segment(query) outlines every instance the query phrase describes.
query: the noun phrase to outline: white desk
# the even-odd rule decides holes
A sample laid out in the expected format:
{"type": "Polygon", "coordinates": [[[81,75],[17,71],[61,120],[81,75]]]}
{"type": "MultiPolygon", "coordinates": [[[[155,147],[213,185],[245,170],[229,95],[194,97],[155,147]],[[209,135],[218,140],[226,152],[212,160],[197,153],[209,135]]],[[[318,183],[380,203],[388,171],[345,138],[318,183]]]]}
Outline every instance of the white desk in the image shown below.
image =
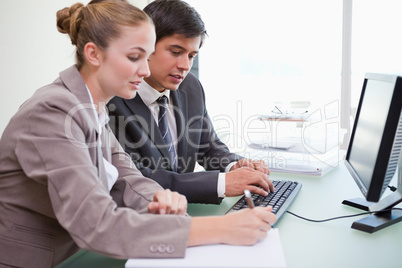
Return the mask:
{"type": "MultiPolygon", "coordinates": [[[[337,220],[323,223],[307,222],[286,213],[276,226],[279,230],[286,261],[289,268],[329,268],[333,267],[340,268],[402,268],[402,261],[399,256],[402,252],[402,222],[372,234],[365,233],[350,228],[352,222],[364,216],[337,220]]],[[[271,178],[279,180],[288,179],[300,182],[304,185],[289,210],[304,217],[315,219],[324,219],[344,215],[360,213],[361,211],[341,204],[342,200],[362,196],[355,183],[342,163],[339,167],[322,177],[288,174],[272,173],[271,178]]],[[[120,268],[124,267],[125,260],[116,260],[86,251],[81,251],[57,267],[60,268],[82,268],[95,267],[120,268]]],[[[222,215],[231,207],[238,198],[225,198],[221,205],[189,204],[188,214],[195,216],[208,215],[222,215]]]]}
{"type": "MultiPolygon", "coordinates": [[[[340,268],[358,267],[371,268],[393,268],[402,267],[402,261],[398,254],[402,254],[402,222],[396,224],[372,234],[365,233],[350,228],[352,222],[365,216],[343,219],[321,223],[307,222],[286,213],[276,226],[279,230],[287,264],[289,268],[312,268],[316,267],[323,268],[335,267],[340,268]]],[[[303,186],[296,199],[289,210],[301,216],[313,219],[324,219],[344,215],[360,213],[362,211],[341,204],[342,200],[357,197],[363,197],[349,173],[342,162],[339,167],[322,177],[307,176],[288,174],[272,173],[271,179],[276,180],[287,179],[301,182],[303,186]]],[[[191,204],[189,208],[189,213],[194,216],[199,215],[222,214],[235,202],[234,198],[226,198],[220,206],[191,204]]]]}

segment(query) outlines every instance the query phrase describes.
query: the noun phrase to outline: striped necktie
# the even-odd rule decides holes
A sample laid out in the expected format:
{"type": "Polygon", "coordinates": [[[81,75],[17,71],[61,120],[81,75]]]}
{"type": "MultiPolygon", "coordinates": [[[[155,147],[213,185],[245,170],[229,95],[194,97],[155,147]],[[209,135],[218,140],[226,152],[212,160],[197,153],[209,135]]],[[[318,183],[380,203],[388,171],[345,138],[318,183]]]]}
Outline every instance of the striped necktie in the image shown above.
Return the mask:
{"type": "Polygon", "coordinates": [[[162,136],[166,144],[170,157],[172,170],[176,172],[177,171],[176,154],[172,139],[171,133],[168,125],[167,116],[167,97],[164,95],[157,99],[157,103],[159,104],[159,108],[158,125],[162,136]]]}

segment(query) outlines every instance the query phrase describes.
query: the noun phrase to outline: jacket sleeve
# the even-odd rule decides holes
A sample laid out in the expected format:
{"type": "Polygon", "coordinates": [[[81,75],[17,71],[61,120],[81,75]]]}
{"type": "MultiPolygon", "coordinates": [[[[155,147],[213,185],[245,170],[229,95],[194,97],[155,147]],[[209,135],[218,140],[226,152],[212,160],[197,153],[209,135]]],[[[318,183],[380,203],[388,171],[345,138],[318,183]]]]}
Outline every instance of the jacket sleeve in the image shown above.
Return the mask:
{"type": "MultiPolygon", "coordinates": [[[[165,189],[169,189],[186,196],[188,203],[204,203],[219,204],[222,200],[222,198],[218,198],[217,191],[217,183],[219,171],[194,172],[190,173],[183,173],[181,174],[167,170],[161,169],[152,170],[147,167],[142,167],[141,162],[134,161],[125,153],[116,139],[114,139],[115,147],[120,149],[113,153],[113,159],[116,159],[120,162],[123,158],[127,161],[129,161],[135,170],[158,184],[165,189]],[[133,166],[137,165],[138,169],[133,166]]],[[[119,206],[131,206],[133,203],[122,199],[125,195],[126,200],[128,195],[123,193],[127,191],[127,189],[135,189],[125,180],[119,179],[115,184],[111,192],[112,196],[119,206]]]]}
{"type": "Polygon", "coordinates": [[[72,95],[56,93],[53,97],[45,96],[52,99],[51,103],[45,102],[33,105],[26,121],[30,129],[18,142],[15,151],[25,173],[31,179],[47,187],[51,204],[55,215],[58,221],[68,232],[79,247],[115,258],[153,257],[151,258],[184,257],[191,221],[191,217],[183,216],[146,214],[147,206],[155,191],[160,188],[156,183],[144,177],[137,171],[131,167],[131,162],[126,154],[113,151],[113,161],[119,172],[119,185],[124,184],[124,193],[122,197],[127,206],[121,207],[114,201],[99,177],[96,165],[96,154],[94,148],[97,135],[96,131],[87,124],[90,120],[88,112],[77,112],[66,125],[66,119],[70,111],[79,104],[72,101],[72,95]],[[163,245],[162,250],[157,245],[163,245]]]}
{"type": "Polygon", "coordinates": [[[207,112],[205,93],[200,81],[194,75],[190,74],[188,76],[188,84],[193,86],[186,87],[186,91],[188,95],[188,102],[193,102],[187,105],[193,107],[199,107],[197,108],[192,108],[197,110],[196,114],[199,118],[199,122],[195,122],[189,125],[189,131],[194,131],[192,128],[198,129],[201,134],[198,142],[199,146],[198,147],[197,162],[207,170],[218,170],[224,173],[226,168],[231,162],[236,162],[244,157],[234,153],[231,153],[228,147],[220,140],[215,131],[212,121],[207,112]]]}
{"type": "Polygon", "coordinates": [[[183,173],[181,174],[174,172],[162,169],[158,169],[152,173],[151,178],[160,184],[164,188],[173,190],[185,195],[189,203],[201,203],[220,204],[223,198],[219,198],[217,192],[217,184],[219,172],[217,171],[196,172],[192,173],[183,173]]]}
{"type": "Polygon", "coordinates": [[[219,139],[215,131],[207,112],[205,111],[202,127],[202,132],[200,141],[199,150],[197,156],[197,162],[207,170],[218,170],[224,173],[226,168],[231,162],[236,162],[244,157],[234,153],[231,153],[227,146],[219,139]]]}

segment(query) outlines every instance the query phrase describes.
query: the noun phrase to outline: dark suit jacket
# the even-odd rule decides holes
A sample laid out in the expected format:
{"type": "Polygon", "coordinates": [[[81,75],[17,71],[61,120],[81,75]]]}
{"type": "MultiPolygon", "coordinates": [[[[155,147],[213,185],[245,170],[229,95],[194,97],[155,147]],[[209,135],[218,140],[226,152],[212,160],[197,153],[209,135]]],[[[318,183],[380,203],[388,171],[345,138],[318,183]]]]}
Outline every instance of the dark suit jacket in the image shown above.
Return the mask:
{"type": "Polygon", "coordinates": [[[185,195],[190,203],[219,203],[220,199],[217,195],[217,182],[219,170],[223,172],[228,164],[241,158],[237,155],[230,152],[226,145],[218,139],[206,109],[204,91],[198,79],[193,74],[189,73],[180,86],[178,90],[169,92],[174,106],[178,137],[177,152],[178,162],[177,173],[172,171],[170,164],[169,155],[157,125],[149,109],[138,94],[135,98],[129,100],[116,97],[109,102],[110,122],[111,127],[123,148],[130,156],[143,175],[156,181],[164,187],[178,192],[185,195]],[[196,161],[208,171],[193,173],[196,161]]]}
{"type": "Polygon", "coordinates": [[[155,191],[163,189],[157,183],[143,176],[134,166],[131,160],[121,147],[108,126],[100,131],[84,81],[75,66],[60,73],[60,77],[51,85],[41,88],[27,101],[23,104],[7,126],[0,141],[0,266],[21,267],[53,267],[77,251],[79,247],[115,258],[157,257],[183,257],[186,249],[190,226],[190,217],[170,215],[155,215],[147,213],[147,206],[152,199],[155,191]],[[103,157],[113,164],[119,172],[119,176],[110,194],[107,187],[107,179],[103,162],[103,157]],[[102,140],[102,148],[98,141],[102,140]]]}

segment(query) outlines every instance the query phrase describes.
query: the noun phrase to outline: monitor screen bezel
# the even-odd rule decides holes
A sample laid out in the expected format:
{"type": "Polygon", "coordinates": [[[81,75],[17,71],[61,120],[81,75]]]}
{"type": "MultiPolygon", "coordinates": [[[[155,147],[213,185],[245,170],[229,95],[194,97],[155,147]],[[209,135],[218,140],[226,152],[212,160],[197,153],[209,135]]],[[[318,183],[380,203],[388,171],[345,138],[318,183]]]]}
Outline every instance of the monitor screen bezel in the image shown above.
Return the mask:
{"type": "Polygon", "coordinates": [[[368,73],[365,76],[359,102],[353,127],[345,160],[345,164],[367,201],[375,202],[379,201],[384,191],[384,187],[385,179],[388,168],[389,162],[393,148],[397,129],[400,121],[402,96],[402,77],[395,75],[391,75],[368,73]],[[371,80],[375,80],[394,84],[393,85],[393,91],[389,109],[383,132],[381,134],[381,140],[379,149],[376,158],[372,176],[368,188],[364,183],[350,161],[351,150],[352,150],[354,141],[356,128],[359,121],[360,113],[366,91],[367,83],[371,80]]]}

